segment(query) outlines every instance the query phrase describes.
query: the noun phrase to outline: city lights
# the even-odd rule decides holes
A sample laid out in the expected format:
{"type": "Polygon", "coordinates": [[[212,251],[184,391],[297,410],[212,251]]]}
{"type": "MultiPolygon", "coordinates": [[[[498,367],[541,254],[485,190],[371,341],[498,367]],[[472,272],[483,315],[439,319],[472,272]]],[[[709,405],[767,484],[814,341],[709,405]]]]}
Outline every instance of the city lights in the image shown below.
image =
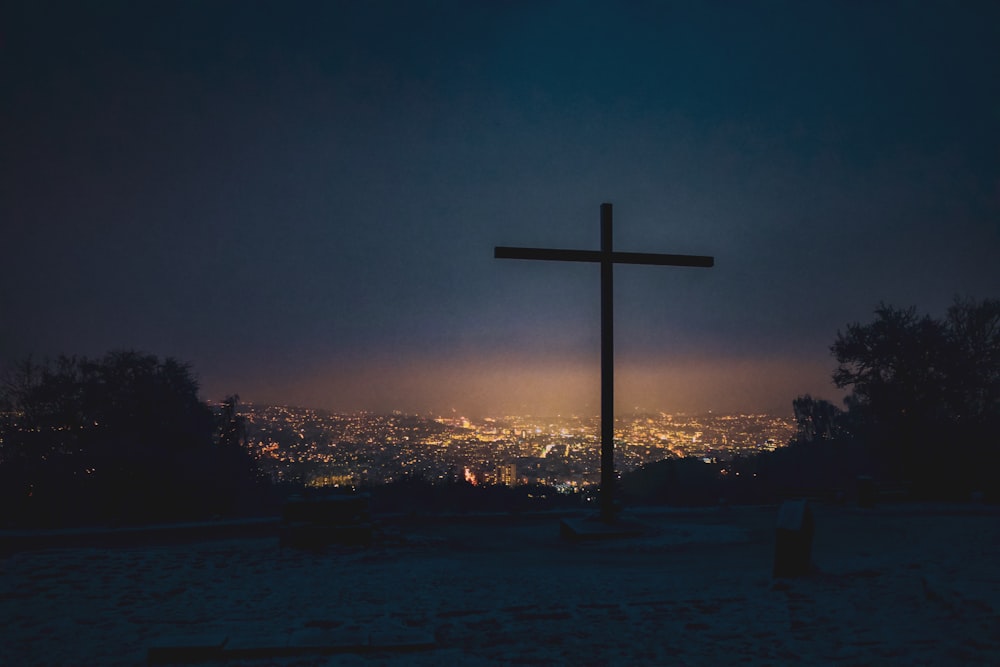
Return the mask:
{"type": "MultiPolygon", "coordinates": [[[[342,487],[387,483],[407,478],[499,485],[548,484],[569,493],[599,483],[599,416],[564,415],[548,418],[508,415],[474,420],[464,417],[423,417],[410,415],[336,414],[312,409],[244,405],[250,448],[264,470],[275,480],[297,481],[314,486],[334,485],[342,487]]],[[[771,449],[789,440],[796,430],[793,420],[759,414],[693,416],[661,414],[618,417],[615,427],[615,465],[618,472],[628,472],[651,462],[669,458],[697,457],[713,464],[771,449]]]]}

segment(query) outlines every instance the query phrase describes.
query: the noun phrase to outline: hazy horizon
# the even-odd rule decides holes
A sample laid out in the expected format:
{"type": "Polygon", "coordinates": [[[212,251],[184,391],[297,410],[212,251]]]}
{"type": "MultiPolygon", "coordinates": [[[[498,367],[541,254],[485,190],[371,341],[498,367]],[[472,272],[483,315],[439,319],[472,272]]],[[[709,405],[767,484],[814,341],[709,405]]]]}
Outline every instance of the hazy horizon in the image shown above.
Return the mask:
{"type": "MultiPolygon", "coordinates": [[[[596,415],[600,412],[600,381],[598,363],[587,361],[550,361],[532,364],[495,360],[491,362],[454,362],[450,364],[392,363],[374,369],[368,364],[321,366],[292,381],[281,384],[247,374],[240,385],[216,385],[202,377],[202,396],[211,401],[236,392],[244,402],[321,409],[344,413],[363,412],[386,414],[396,411],[412,414],[440,414],[458,413],[471,418],[509,414],[555,415],[559,414],[596,415]]],[[[647,412],[706,414],[762,413],[791,416],[793,399],[805,393],[840,405],[844,392],[835,388],[829,378],[832,364],[790,363],[784,360],[757,361],[721,360],[647,363],[620,363],[616,371],[616,415],[647,412]],[[811,384],[802,383],[803,369],[812,371],[811,384]]]]}

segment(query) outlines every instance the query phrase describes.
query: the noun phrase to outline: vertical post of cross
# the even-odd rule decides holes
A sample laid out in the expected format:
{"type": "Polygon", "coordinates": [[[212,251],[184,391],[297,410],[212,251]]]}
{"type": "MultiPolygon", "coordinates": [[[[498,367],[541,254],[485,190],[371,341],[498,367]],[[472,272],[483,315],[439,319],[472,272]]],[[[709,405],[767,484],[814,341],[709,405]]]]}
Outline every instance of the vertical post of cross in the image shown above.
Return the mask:
{"type": "Polygon", "coordinates": [[[600,509],[601,519],[606,522],[613,522],[615,517],[614,498],[614,488],[616,480],[614,461],[614,367],[613,314],[613,216],[611,203],[602,203],[600,208],[601,214],[601,412],[601,474],[600,509]]]}
{"type": "Polygon", "coordinates": [[[614,395],[613,268],[614,263],[695,267],[710,267],[714,265],[714,258],[710,256],[625,252],[614,252],[613,247],[612,205],[604,202],[601,206],[601,245],[598,251],[496,246],[494,250],[494,258],[510,259],[546,260],[599,263],[601,267],[601,473],[600,518],[607,523],[614,522],[616,517],[615,494],[617,479],[614,464],[614,395]]]}

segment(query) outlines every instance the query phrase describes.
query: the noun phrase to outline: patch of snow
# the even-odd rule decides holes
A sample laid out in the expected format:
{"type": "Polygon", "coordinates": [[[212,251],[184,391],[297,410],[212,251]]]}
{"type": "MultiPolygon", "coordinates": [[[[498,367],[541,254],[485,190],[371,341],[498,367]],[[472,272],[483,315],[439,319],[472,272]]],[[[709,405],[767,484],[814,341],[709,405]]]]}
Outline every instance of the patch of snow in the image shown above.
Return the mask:
{"type": "Polygon", "coordinates": [[[557,519],[532,517],[410,523],[400,521],[384,526],[383,538],[370,548],[333,547],[316,552],[280,548],[277,538],[235,539],[151,547],[45,549],[8,555],[0,573],[0,616],[3,620],[4,658],[11,664],[80,665],[143,665],[149,647],[172,636],[222,635],[237,643],[267,637],[287,638],[327,633],[361,637],[433,637],[433,647],[414,652],[378,651],[247,660],[240,664],[312,665],[565,664],[635,665],[768,664],[1000,664],[1000,588],[994,562],[1000,546],[1000,522],[991,514],[881,509],[862,512],[834,506],[815,506],[816,532],[813,548],[815,573],[795,580],[771,578],[777,508],[734,508],[695,512],[639,512],[636,516],[654,529],[643,537],[587,543],[561,541],[557,519]]]}

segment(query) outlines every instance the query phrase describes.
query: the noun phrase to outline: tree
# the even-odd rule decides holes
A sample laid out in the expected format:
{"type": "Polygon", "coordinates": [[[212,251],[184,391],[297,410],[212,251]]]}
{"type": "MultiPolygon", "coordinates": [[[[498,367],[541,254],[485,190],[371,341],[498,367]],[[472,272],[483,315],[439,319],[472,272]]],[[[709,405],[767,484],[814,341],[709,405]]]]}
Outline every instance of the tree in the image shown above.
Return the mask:
{"type": "Polygon", "coordinates": [[[218,492],[219,502],[216,509],[223,513],[234,513],[242,508],[254,510],[264,509],[271,491],[257,462],[249,453],[247,446],[247,431],[246,418],[240,413],[239,404],[240,398],[238,394],[232,394],[223,400],[216,413],[216,445],[213,452],[215,459],[216,467],[226,473],[214,481],[213,486],[218,492]]]}
{"type": "Polygon", "coordinates": [[[870,418],[880,420],[911,419],[936,413],[945,399],[944,388],[947,359],[947,340],[944,325],[928,316],[918,317],[915,308],[900,310],[883,304],[875,311],[876,319],[869,325],[849,324],[845,334],[839,333],[831,349],[839,364],[833,375],[834,382],[839,388],[853,387],[853,409],[870,411],[870,418]]]}
{"type": "Polygon", "coordinates": [[[237,393],[226,397],[222,402],[219,411],[219,424],[218,441],[220,446],[238,449],[245,449],[247,436],[246,420],[239,412],[239,404],[240,398],[237,393]]]}
{"type": "Polygon", "coordinates": [[[915,308],[899,309],[883,304],[875,311],[875,320],[868,324],[851,323],[845,332],[839,332],[831,349],[839,364],[832,377],[837,386],[853,390],[847,401],[850,415],[883,462],[894,468],[898,474],[933,485],[954,487],[972,483],[982,486],[986,482],[984,462],[997,460],[996,430],[1000,423],[1000,301],[991,298],[980,302],[956,299],[943,320],[918,315],[915,308]],[[970,464],[959,457],[969,457],[979,462],[970,464]]]}
{"type": "Polygon", "coordinates": [[[817,440],[829,440],[841,436],[843,415],[841,410],[828,401],[821,399],[813,399],[808,393],[793,400],[793,411],[796,419],[798,430],[795,440],[799,442],[813,442],[817,440]]]}
{"type": "Polygon", "coordinates": [[[219,479],[232,479],[233,454],[221,457],[215,439],[217,420],[210,407],[199,399],[197,382],[186,364],[134,351],[115,351],[98,360],[65,356],[39,365],[28,359],[15,366],[0,388],[7,411],[0,429],[0,480],[7,509],[38,521],[69,522],[100,519],[123,521],[188,517],[215,512],[222,504],[217,492],[219,479]]]}
{"type": "Polygon", "coordinates": [[[957,300],[949,309],[947,315],[947,335],[951,355],[950,370],[954,380],[950,386],[951,398],[958,419],[965,423],[988,425],[1000,419],[1000,300],[994,299],[977,303],[970,300],[957,300]]]}

